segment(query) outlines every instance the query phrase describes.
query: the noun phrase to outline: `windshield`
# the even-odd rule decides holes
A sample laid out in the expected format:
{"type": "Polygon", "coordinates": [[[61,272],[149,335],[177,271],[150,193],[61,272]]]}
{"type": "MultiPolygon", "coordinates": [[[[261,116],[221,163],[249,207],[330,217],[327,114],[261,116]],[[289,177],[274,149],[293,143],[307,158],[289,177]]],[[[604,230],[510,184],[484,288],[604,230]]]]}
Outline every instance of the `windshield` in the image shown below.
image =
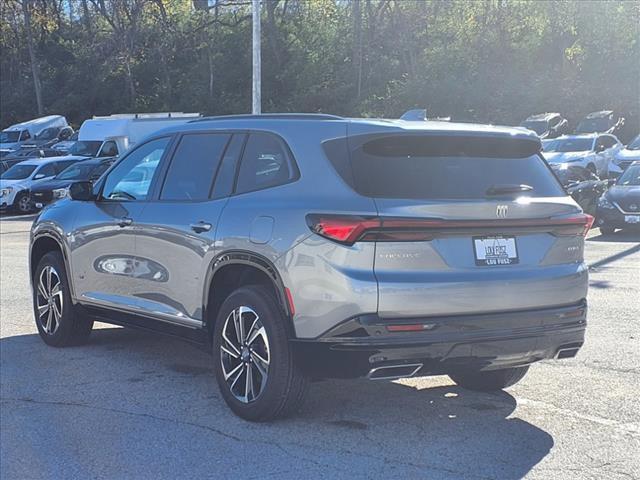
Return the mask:
{"type": "Polygon", "coordinates": [[[547,122],[543,121],[526,121],[521,124],[521,126],[534,131],[539,135],[547,131],[547,122]]]}
{"type": "Polygon", "coordinates": [[[61,180],[65,180],[88,179],[92,171],[96,168],[96,164],[85,165],[76,163],[76,164],[70,166],[57,175],[55,178],[61,180]]]}
{"type": "Polygon", "coordinates": [[[20,133],[19,131],[4,131],[0,132],[0,143],[10,143],[17,142],[19,141],[20,133]]]}
{"type": "Polygon", "coordinates": [[[633,165],[626,170],[617,181],[617,185],[624,186],[640,186],[640,165],[633,165]]]}
{"type": "Polygon", "coordinates": [[[541,141],[543,151],[553,151],[549,149],[553,149],[556,142],[555,138],[554,140],[548,139],[546,139],[541,141]]]}
{"type": "Polygon", "coordinates": [[[640,135],[639,135],[633,139],[627,146],[626,148],[629,150],[640,150],[640,135]]]}
{"type": "Polygon", "coordinates": [[[7,180],[19,180],[28,178],[33,172],[36,169],[37,165],[32,165],[16,164],[1,175],[0,178],[7,180]]]}
{"type": "Polygon", "coordinates": [[[102,145],[102,141],[78,141],[70,148],[69,153],[70,155],[91,156],[96,156],[101,145],[102,145]]]}
{"type": "Polygon", "coordinates": [[[544,147],[544,151],[549,152],[571,152],[588,151],[592,149],[593,143],[593,138],[568,138],[566,139],[557,139],[552,143],[544,147]]]}
{"type": "Polygon", "coordinates": [[[36,140],[51,140],[57,138],[58,132],[58,128],[46,128],[38,134],[35,137],[36,140]]]}
{"type": "Polygon", "coordinates": [[[609,120],[606,116],[602,118],[586,119],[581,121],[576,128],[576,132],[587,133],[599,132],[606,131],[609,127],[609,120]]]}

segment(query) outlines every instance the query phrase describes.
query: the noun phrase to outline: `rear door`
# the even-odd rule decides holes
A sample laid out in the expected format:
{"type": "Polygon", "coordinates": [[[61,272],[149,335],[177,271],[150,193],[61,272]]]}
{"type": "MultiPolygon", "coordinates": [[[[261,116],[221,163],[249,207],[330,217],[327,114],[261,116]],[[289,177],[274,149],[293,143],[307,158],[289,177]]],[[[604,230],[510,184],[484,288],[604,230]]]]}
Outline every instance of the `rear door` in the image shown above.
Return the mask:
{"type": "Polygon", "coordinates": [[[184,133],[178,141],[155,199],[147,205],[138,223],[136,257],[141,270],[134,291],[143,309],[160,320],[189,327],[199,327],[203,319],[203,304],[205,280],[215,253],[215,237],[220,216],[231,190],[236,163],[246,135],[214,132],[184,133]]]}
{"type": "Polygon", "coordinates": [[[578,208],[565,193],[538,153],[538,144],[529,140],[515,141],[508,139],[412,134],[365,137],[350,140],[352,161],[357,187],[362,193],[374,198],[383,227],[376,237],[375,273],[379,286],[379,314],[383,317],[406,317],[466,314],[565,305],[581,301],[586,293],[586,272],[582,266],[583,226],[585,219],[577,220],[578,208]]]}

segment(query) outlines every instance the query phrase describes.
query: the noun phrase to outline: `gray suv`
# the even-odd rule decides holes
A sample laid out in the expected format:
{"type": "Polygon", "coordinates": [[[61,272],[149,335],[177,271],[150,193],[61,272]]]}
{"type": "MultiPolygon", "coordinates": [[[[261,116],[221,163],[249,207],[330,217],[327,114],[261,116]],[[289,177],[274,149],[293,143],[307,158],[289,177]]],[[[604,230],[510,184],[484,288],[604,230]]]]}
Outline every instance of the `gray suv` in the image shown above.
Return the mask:
{"type": "Polygon", "coordinates": [[[52,346],[65,346],[87,341],[94,320],[168,333],[203,344],[213,353],[212,366],[222,395],[233,412],[248,420],[269,420],[292,411],[301,402],[308,379],[366,376],[373,380],[445,374],[467,389],[500,390],[522,379],[531,363],[544,359],[574,357],[583,343],[586,321],[587,269],[583,261],[584,238],[593,221],[565,192],[540,155],[540,142],[533,132],[512,128],[396,120],[348,119],[326,115],[281,115],[203,118],[156,134],[131,150],[98,181],[73,183],[68,197],[42,210],[31,231],[30,261],[35,318],[42,340],[52,346]]]}

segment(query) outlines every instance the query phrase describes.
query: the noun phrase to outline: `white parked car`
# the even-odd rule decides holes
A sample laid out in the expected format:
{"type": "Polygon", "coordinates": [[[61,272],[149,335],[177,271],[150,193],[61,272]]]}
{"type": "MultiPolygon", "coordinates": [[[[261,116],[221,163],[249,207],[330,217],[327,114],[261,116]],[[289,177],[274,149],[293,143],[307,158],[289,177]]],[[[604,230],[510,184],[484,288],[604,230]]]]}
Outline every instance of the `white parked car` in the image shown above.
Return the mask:
{"type": "Polygon", "coordinates": [[[624,170],[631,165],[634,161],[640,161],[640,135],[638,135],[625,147],[619,150],[615,156],[614,163],[622,170],[624,170]]]}
{"type": "Polygon", "coordinates": [[[29,190],[34,183],[42,180],[51,179],[70,165],[78,161],[86,159],[83,157],[67,157],[55,157],[40,159],[27,160],[14,165],[4,172],[0,177],[0,208],[4,210],[13,208],[20,213],[28,213],[31,207],[30,205],[29,190]]]}
{"type": "Polygon", "coordinates": [[[603,178],[609,175],[609,168],[619,150],[623,147],[621,143],[613,134],[586,134],[584,135],[574,135],[562,136],[544,145],[542,154],[549,164],[556,165],[568,164],[581,166],[603,178]]]}

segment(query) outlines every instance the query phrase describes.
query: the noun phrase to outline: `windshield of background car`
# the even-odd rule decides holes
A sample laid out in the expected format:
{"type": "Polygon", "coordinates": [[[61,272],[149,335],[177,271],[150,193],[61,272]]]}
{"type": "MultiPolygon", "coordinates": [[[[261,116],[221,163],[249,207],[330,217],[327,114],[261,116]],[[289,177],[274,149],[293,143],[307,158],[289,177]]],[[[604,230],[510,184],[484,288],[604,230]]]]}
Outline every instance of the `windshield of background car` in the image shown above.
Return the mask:
{"type": "Polygon", "coordinates": [[[553,144],[549,145],[545,147],[544,151],[549,152],[571,152],[588,151],[592,149],[593,143],[593,138],[570,138],[566,139],[556,139],[553,144]]]}
{"type": "Polygon", "coordinates": [[[633,165],[626,170],[621,176],[618,180],[617,185],[624,186],[640,186],[640,165],[633,165]]]}
{"type": "Polygon", "coordinates": [[[605,131],[610,127],[609,120],[606,116],[602,118],[586,119],[581,121],[578,125],[576,129],[577,132],[589,133],[596,132],[605,131]]]}
{"type": "Polygon", "coordinates": [[[103,143],[100,141],[78,141],[73,144],[69,151],[69,155],[90,156],[96,156],[100,147],[103,143]]]}
{"type": "Polygon", "coordinates": [[[556,140],[546,139],[541,141],[543,151],[552,151],[556,142],[556,140]]]}
{"type": "Polygon", "coordinates": [[[95,164],[89,165],[84,165],[76,163],[68,167],[56,176],[55,178],[61,180],[66,180],[87,179],[90,175],[93,170],[96,166],[95,164]]]}
{"type": "Polygon", "coordinates": [[[59,128],[46,128],[38,134],[35,137],[36,140],[51,140],[57,138],[59,128]]]}
{"type": "Polygon", "coordinates": [[[36,169],[37,165],[30,165],[16,164],[3,173],[0,178],[7,180],[19,180],[28,178],[33,172],[36,169]]]}
{"type": "Polygon", "coordinates": [[[0,132],[0,143],[10,143],[17,142],[19,141],[20,133],[19,131],[4,131],[0,132]]]}
{"type": "Polygon", "coordinates": [[[539,135],[543,133],[547,130],[548,127],[547,122],[543,121],[526,121],[520,125],[530,130],[536,131],[535,132],[539,135]]]}
{"type": "Polygon", "coordinates": [[[640,135],[639,135],[633,139],[627,146],[626,148],[629,150],[640,150],[640,135]]]}

